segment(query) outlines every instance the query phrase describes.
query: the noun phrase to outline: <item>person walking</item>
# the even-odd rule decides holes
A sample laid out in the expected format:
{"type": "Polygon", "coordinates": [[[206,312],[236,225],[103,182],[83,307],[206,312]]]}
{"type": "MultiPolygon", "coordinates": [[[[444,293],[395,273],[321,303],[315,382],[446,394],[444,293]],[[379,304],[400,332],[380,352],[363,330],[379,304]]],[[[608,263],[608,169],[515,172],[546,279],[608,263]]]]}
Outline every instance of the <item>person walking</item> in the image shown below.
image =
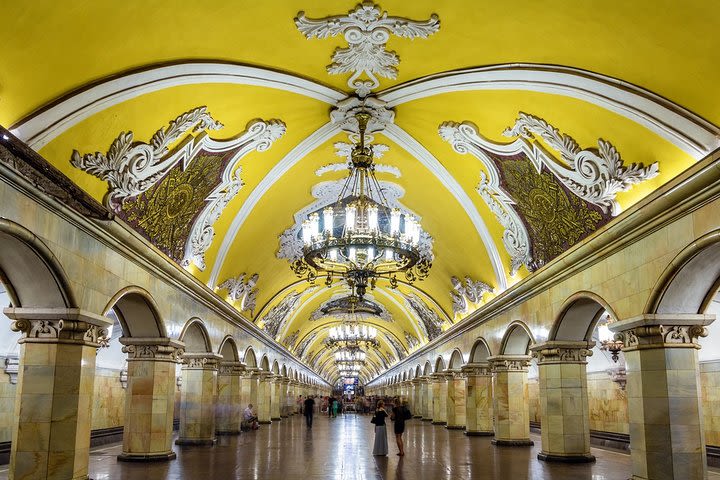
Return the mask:
{"type": "Polygon", "coordinates": [[[395,406],[392,410],[391,418],[394,422],[394,432],[399,452],[397,455],[404,456],[404,445],[402,437],[405,429],[405,421],[411,419],[412,415],[407,406],[407,401],[397,401],[395,406]]]}
{"type": "Polygon", "coordinates": [[[386,427],[385,422],[385,418],[388,417],[388,413],[384,408],[384,403],[381,399],[377,405],[372,421],[375,425],[375,432],[374,445],[372,454],[375,456],[386,456],[388,453],[388,444],[386,427]]]}
{"type": "Polygon", "coordinates": [[[332,417],[336,419],[339,407],[339,401],[336,399],[338,398],[333,398],[332,403],[332,417]]]}
{"type": "Polygon", "coordinates": [[[306,424],[307,428],[311,429],[312,428],[314,409],[315,402],[313,396],[308,396],[304,402],[304,413],[306,420],[306,424]]]}

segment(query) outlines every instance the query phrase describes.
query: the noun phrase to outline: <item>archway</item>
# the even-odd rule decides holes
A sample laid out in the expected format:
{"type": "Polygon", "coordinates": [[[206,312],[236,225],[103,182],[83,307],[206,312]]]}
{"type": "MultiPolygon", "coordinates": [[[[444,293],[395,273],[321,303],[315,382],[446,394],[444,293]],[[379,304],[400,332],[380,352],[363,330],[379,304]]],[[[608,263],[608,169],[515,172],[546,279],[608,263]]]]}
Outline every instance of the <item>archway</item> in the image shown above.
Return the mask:
{"type": "Polygon", "coordinates": [[[218,352],[222,357],[223,362],[239,362],[239,353],[237,345],[233,337],[228,335],[222,341],[218,352]]]}
{"type": "Polygon", "coordinates": [[[455,349],[452,353],[450,358],[449,367],[450,370],[460,370],[464,363],[463,356],[459,349],[455,349]]]}
{"type": "Polygon", "coordinates": [[[529,328],[524,323],[517,321],[510,323],[501,343],[500,355],[528,355],[530,350],[530,346],[535,343],[534,338],[529,328]]]}
{"type": "Polygon", "coordinates": [[[253,348],[250,345],[246,350],[243,357],[243,361],[247,367],[256,368],[258,367],[256,356],[253,348]]]}
{"type": "Polygon", "coordinates": [[[487,343],[484,338],[479,338],[475,343],[472,348],[470,354],[469,363],[477,363],[481,364],[486,363],[491,354],[489,347],[487,343]]]}

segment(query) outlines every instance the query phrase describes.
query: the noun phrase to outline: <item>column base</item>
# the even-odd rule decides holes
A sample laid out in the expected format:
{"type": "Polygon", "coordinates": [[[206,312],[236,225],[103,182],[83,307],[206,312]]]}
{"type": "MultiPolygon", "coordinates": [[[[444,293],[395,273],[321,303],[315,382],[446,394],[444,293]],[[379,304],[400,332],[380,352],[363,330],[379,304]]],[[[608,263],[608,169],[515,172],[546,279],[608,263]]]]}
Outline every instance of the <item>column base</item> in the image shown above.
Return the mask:
{"type": "Polygon", "coordinates": [[[175,442],[176,445],[197,446],[213,446],[217,443],[217,438],[207,439],[188,439],[178,438],[175,442]]]}
{"type": "Polygon", "coordinates": [[[432,425],[445,425],[448,423],[445,421],[432,421],[432,425]]]}
{"type": "Polygon", "coordinates": [[[560,455],[546,454],[541,452],[536,456],[540,460],[550,462],[573,463],[591,463],[596,461],[596,458],[592,455],[560,455]]]}
{"type": "Polygon", "coordinates": [[[130,454],[122,453],[117,456],[117,461],[128,462],[158,462],[174,460],[177,456],[175,452],[172,451],[163,453],[143,454],[130,454]]]}
{"type": "Polygon", "coordinates": [[[420,415],[415,415],[411,418],[420,419],[422,419],[422,416],[420,415]]]}
{"type": "Polygon", "coordinates": [[[288,418],[288,415],[281,415],[281,418],[288,418]]]}
{"type": "Polygon", "coordinates": [[[527,439],[509,440],[501,439],[494,439],[490,442],[494,445],[501,446],[534,446],[534,441],[527,439]]]}
{"type": "Polygon", "coordinates": [[[273,417],[272,416],[271,421],[280,421],[282,417],[273,417]]]}
{"type": "Polygon", "coordinates": [[[258,421],[258,424],[261,424],[268,425],[272,423],[272,420],[261,420],[263,421],[258,421]]]}
{"type": "Polygon", "coordinates": [[[467,436],[494,436],[494,431],[467,431],[467,430],[463,433],[467,436]]]}
{"type": "Polygon", "coordinates": [[[216,435],[227,436],[237,435],[241,434],[241,431],[239,430],[229,430],[225,431],[215,431],[216,435]]]}
{"type": "Polygon", "coordinates": [[[464,430],[465,428],[465,426],[461,425],[446,425],[446,429],[453,430],[464,430]]]}
{"type": "Polygon", "coordinates": [[[422,421],[427,422],[432,422],[432,418],[422,418],[422,421]]]}

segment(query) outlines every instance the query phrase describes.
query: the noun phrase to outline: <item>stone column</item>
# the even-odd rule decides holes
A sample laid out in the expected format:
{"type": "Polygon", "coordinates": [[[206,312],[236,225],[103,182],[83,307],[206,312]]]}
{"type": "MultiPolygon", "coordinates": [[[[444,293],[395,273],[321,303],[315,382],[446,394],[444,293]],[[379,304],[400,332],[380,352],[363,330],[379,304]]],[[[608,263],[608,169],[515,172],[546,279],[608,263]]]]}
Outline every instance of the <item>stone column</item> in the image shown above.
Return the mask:
{"type": "Polygon", "coordinates": [[[452,371],[447,377],[447,428],[461,430],[466,428],[466,405],[465,394],[466,388],[465,383],[465,375],[460,371],[452,371]]]}
{"type": "Polygon", "coordinates": [[[242,412],[244,408],[241,403],[241,376],[245,369],[243,362],[224,361],[220,363],[217,380],[217,389],[218,393],[216,411],[216,423],[215,430],[217,435],[235,435],[240,434],[241,430],[242,412]]]}
{"type": "Polygon", "coordinates": [[[422,381],[417,378],[412,380],[412,404],[411,411],[413,414],[413,418],[422,418],[422,381]]]}
{"type": "Polygon", "coordinates": [[[283,385],[283,381],[282,377],[278,376],[274,376],[271,380],[270,388],[271,392],[271,396],[270,415],[272,421],[281,421],[281,407],[282,397],[281,392],[283,385]]]}
{"type": "Polygon", "coordinates": [[[627,373],[627,393],[633,479],[705,479],[707,472],[703,419],[700,390],[697,351],[700,347],[696,338],[708,335],[706,326],[714,321],[714,315],[680,314],[664,315],[645,315],[609,324],[610,329],[615,332],[615,339],[622,341],[627,373]]]}
{"type": "Polygon", "coordinates": [[[423,404],[422,421],[432,421],[433,417],[433,399],[432,380],[430,376],[424,376],[423,379],[423,404]]]}
{"type": "Polygon", "coordinates": [[[257,405],[258,377],[255,373],[259,370],[255,367],[246,367],[244,372],[241,375],[240,381],[241,385],[241,412],[251,403],[257,412],[257,405]]]}
{"type": "Polygon", "coordinates": [[[290,379],[283,377],[280,381],[280,418],[286,418],[290,414],[289,409],[289,389],[290,379]]]}
{"type": "Polygon", "coordinates": [[[217,375],[219,362],[222,357],[219,354],[209,353],[187,353],[183,355],[181,403],[179,415],[180,421],[180,428],[179,437],[175,442],[179,445],[212,445],[216,442],[215,425],[215,408],[217,396],[217,375]]]}
{"type": "Polygon", "coordinates": [[[538,456],[539,460],[579,463],[595,461],[595,457],[590,454],[590,440],[589,409],[586,370],[586,357],[592,355],[593,342],[549,341],[531,348],[538,361],[542,448],[538,456]]]}
{"type": "Polygon", "coordinates": [[[466,377],[466,426],[465,435],[472,436],[494,436],[493,417],[492,373],[488,363],[470,363],[463,366],[462,370],[466,377]]]}
{"type": "Polygon", "coordinates": [[[4,314],[13,321],[10,329],[21,332],[19,372],[17,378],[15,411],[10,460],[9,480],[57,479],[61,480],[88,479],[88,469],[96,353],[97,348],[107,344],[107,328],[112,324],[110,319],[76,309],[5,308],[4,314]]]}
{"type": "Polygon", "coordinates": [[[124,345],[123,350],[127,355],[128,366],[122,453],[117,458],[121,461],[165,461],[177,458],[172,449],[176,374],[176,364],[180,362],[184,346],[182,342],[168,338],[141,338],[123,337],[118,340],[124,345]]]}
{"type": "Polygon", "coordinates": [[[435,373],[431,375],[432,379],[432,425],[447,425],[447,401],[448,391],[447,379],[448,375],[445,373],[435,373]]]}
{"type": "Polygon", "coordinates": [[[271,424],[271,392],[270,385],[273,374],[268,372],[261,371],[259,375],[259,379],[257,393],[257,407],[258,423],[263,424],[271,424]]]}
{"type": "Polygon", "coordinates": [[[529,438],[529,403],[527,379],[528,368],[531,357],[527,355],[501,355],[487,358],[492,367],[494,375],[493,380],[493,389],[494,399],[493,408],[495,416],[495,437],[492,441],[493,445],[512,446],[530,446],[535,444],[529,438]]]}

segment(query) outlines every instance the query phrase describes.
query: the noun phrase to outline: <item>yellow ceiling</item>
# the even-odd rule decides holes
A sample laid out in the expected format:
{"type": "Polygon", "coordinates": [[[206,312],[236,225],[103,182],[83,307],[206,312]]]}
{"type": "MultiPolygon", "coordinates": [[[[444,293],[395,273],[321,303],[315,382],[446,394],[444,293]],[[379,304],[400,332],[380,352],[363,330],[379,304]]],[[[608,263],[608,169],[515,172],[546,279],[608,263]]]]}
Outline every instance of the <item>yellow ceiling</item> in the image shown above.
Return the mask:
{"type": "MultiPolygon", "coordinates": [[[[357,2],[291,1],[243,3],[221,0],[210,6],[201,2],[165,2],[76,0],[69,2],[38,0],[4,5],[6,24],[0,33],[4,61],[0,62],[0,124],[12,127],[83,89],[113,77],[119,78],[131,71],[194,60],[255,66],[300,77],[350,95],[346,75],[329,75],[326,70],[335,48],[347,46],[343,37],[305,39],[292,22],[301,9],[311,18],[346,14],[357,2]]],[[[711,122],[720,123],[717,81],[720,65],[714,60],[719,42],[706,32],[720,31],[720,14],[713,2],[612,1],[599,8],[593,2],[562,0],[514,3],[512,10],[500,2],[479,3],[469,0],[446,2],[391,0],[378,3],[391,15],[423,21],[435,12],[440,19],[440,30],[430,37],[411,40],[391,36],[386,49],[396,51],[400,59],[398,79],[379,78],[381,86],[376,92],[426,76],[459,69],[518,62],[558,65],[591,71],[642,87],[711,122]]],[[[581,148],[596,147],[599,138],[612,142],[626,163],[659,163],[660,175],[616,196],[622,208],[627,208],[695,162],[693,156],[640,123],[588,101],[561,94],[490,88],[439,94],[402,103],[395,108],[395,124],[421,143],[438,161],[461,190],[455,193],[416,157],[381,132],[374,140],[391,148],[378,162],[399,168],[402,177],[381,173],[378,179],[399,184],[406,192],[399,202],[422,217],[422,226],[434,239],[435,260],[429,279],[417,283],[422,298],[442,317],[459,321],[465,314],[452,316],[450,276],[471,277],[499,289],[530,274],[526,269],[510,279],[510,257],[502,243],[503,227],[475,190],[483,167],[475,156],[458,154],[437,133],[442,121],[471,121],[483,137],[500,144],[512,141],[501,134],[523,112],[541,117],[576,140],[581,148]],[[489,237],[484,242],[468,208],[478,211],[489,237]],[[492,261],[495,254],[503,271],[498,279],[492,261]]],[[[216,236],[206,254],[207,269],[190,269],[202,282],[216,284],[242,273],[259,274],[256,320],[279,303],[290,290],[308,288],[291,273],[287,259],[277,259],[278,236],[295,223],[294,214],[314,201],[310,192],[313,185],[342,178],[344,171],[315,176],[316,168],[342,160],[335,156],[333,142],[347,140],[345,133],[337,133],[307,154],[278,178],[270,178],[273,167],[309,135],[328,122],[331,104],[296,93],[266,87],[201,81],[191,85],[170,86],[105,107],[62,132],[40,150],[41,154],[99,201],[107,191],[107,184],[69,164],[73,149],[82,153],[105,152],[121,131],[133,131],[136,141],[148,142],[154,132],[182,113],[203,105],[225,128],[208,133],[216,140],[239,136],[251,119],[281,119],[288,130],[267,152],[252,152],[241,160],[243,187],[214,225],[216,236]],[[220,263],[220,248],[237,216],[263,178],[272,184],[251,210],[220,263]]],[[[308,316],[341,289],[335,286],[306,295],[283,329],[279,339],[297,330],[301,339],[315,329],[322,331],[306,351],[319,350],[331,320],[308,322],[308,316]]],[[[395,292],[381,285],[374,298],[386,307],[395,321],[374,320],[370,323],[389,329],[404,343],[403,331],[417,332],[417,317],[403,306],[408,287],[395,292]]],[[[315,366],[327,360],[329,351],[316,356],[315,366]]],[[[383,353],[393,349],[384,341],[383,353]]]]}

